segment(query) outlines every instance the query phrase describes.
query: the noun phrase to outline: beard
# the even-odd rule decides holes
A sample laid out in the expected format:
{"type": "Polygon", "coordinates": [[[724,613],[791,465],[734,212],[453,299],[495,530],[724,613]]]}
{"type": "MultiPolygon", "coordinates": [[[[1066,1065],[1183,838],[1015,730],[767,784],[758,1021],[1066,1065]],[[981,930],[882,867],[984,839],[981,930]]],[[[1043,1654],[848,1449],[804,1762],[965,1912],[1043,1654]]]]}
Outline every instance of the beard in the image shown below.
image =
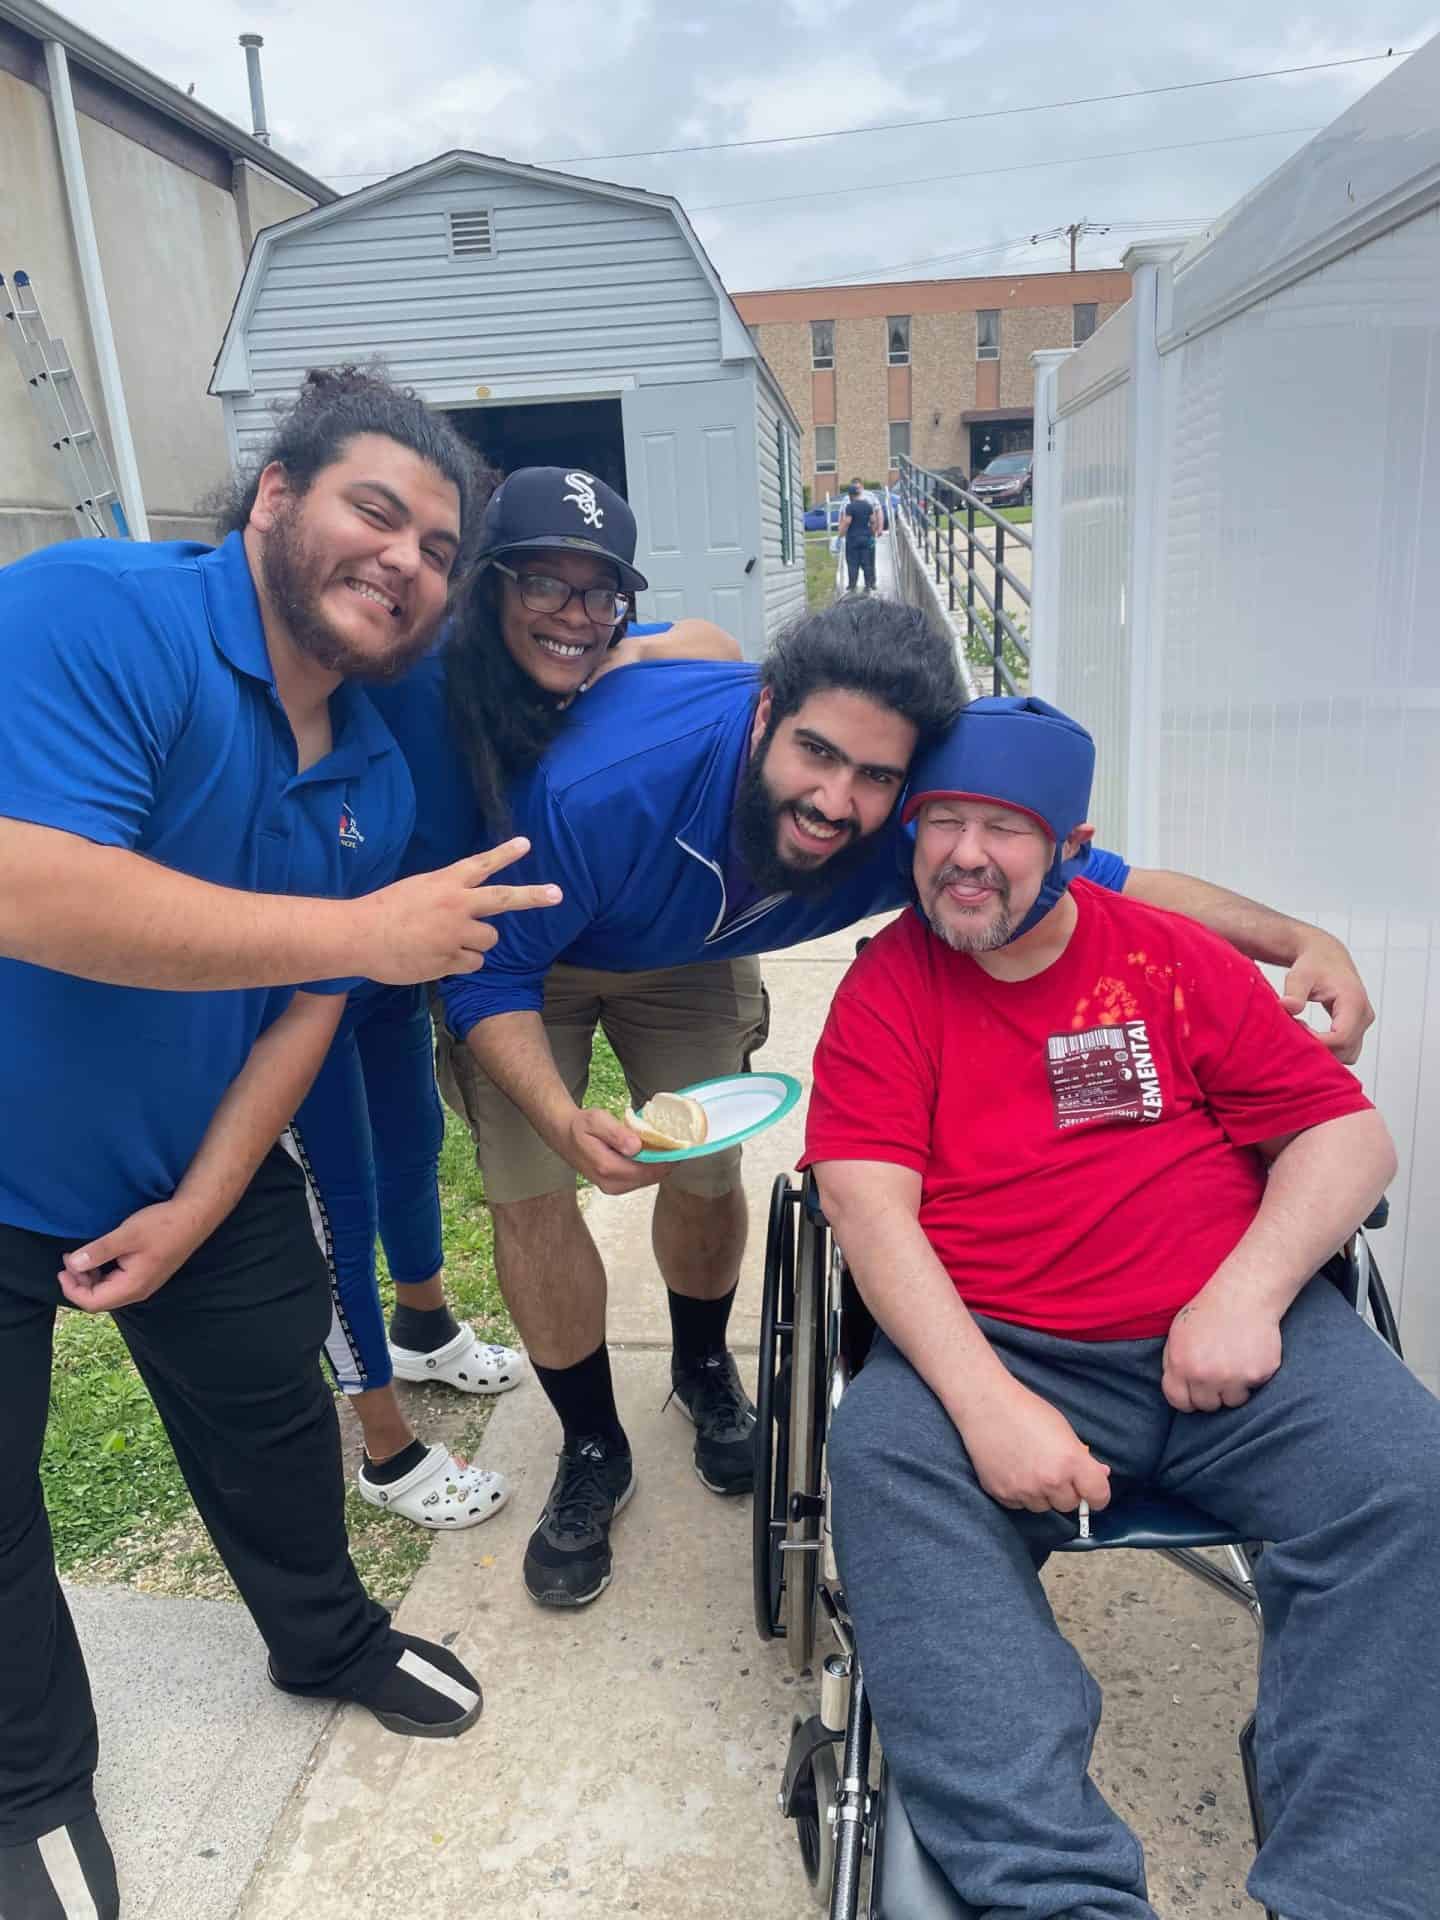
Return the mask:
{"type": "Polygon", "coordinates": [[[414,634],[407,642],[379,658],[339,633],[321,610],[321,597],[332,571],[306,539],[302,521],[303,500],[293,500],[280,511],[260,550],[260,569],[268,600],[298,651],[325,670],[352,679],[379,683],[399,678],[428,651],[432,633],[414,634]]]}
{"type": "Polygon", "coordinates": [[[763,779],[770,739],[769,733],[754,752],[742,776],[737,794],[735,825],[737,846],[757,887],[767,893],[785,892],[804,898],[816,898],[834,891],[870,858],[872,836],[860,836],[852,826],[843,829],[850,837],[825,859],[811,867],[790,865],[778,853],[778,830],[782,816],[793,809],[803,818],[820,821],[825,817],[802,802],[777,801],[763,779]]]}
{"type": "Polygon", "coordinates": [[[929,888],[925,908],[926,919],[933,932],[952,950],[969,954],[993,951],[1008,944],[1015,932],[1015,922],[1010,913],[1010,886],[1004,876],[994,866],[970,871],[951,864],[943,868],[929,888]],[[944,887],[957,882],[986,886],[995,889],[998,910],[995,919],[987,925],[955,925],[942,918],[938,901],[944,887]]]}

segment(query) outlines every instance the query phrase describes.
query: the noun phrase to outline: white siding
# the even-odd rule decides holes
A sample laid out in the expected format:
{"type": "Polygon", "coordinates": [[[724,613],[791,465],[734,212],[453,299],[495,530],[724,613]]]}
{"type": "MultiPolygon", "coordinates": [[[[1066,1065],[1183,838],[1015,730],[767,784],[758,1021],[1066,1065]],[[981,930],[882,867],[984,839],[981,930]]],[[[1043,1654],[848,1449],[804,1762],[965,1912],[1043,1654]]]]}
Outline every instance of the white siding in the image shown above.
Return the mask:
{"type": "Polygon", "coordinates": [[[792,618],[804,611],[806,605],[802,487],[799,440],[758,374],[755,382],[762,549],[761,561],[764,571],[764,630],[767,639],[792,618]],[[783,431],[789,452],[792,559],[788,565],[783,562],[779,436],[783,431]]]}
{"type": "Polygon", "coordinates": [[[253,392],[234,401],[239,448],[249,451],[267,428],[273,404],[296,391],[307,367],[381,355],[395,377],[445,404],[459,401],[479,385],[521,382],[539,390],[559,377],[610,389],[623,377],[642,384],[715,378],[721,372],[719,303],[684,235],[667,210],[589,195],[578,180],[572,189],[513,179],[465,165],[344,215],[277,237],[245,331],[253,392]],[[451,259],[447,215],[480,207],[491,210],[495,253],[487,258],[451,259]]]}

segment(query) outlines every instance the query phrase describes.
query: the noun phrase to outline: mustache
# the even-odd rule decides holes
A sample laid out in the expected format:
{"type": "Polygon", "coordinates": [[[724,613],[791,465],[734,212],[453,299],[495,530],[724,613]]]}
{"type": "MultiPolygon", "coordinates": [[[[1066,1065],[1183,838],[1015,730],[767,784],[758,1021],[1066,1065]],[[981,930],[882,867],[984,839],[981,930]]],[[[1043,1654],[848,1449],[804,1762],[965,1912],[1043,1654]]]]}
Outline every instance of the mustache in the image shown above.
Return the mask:
{"type": "Polygon", "coordinates": [[[854,822],[832,820],[821,811],[809,803],[798,800],[790,803],[791,810],[803,821],[828,829],[839,829],[853,837],[855,830],[854,822]]]}
{"type": "Polygon", "coordinates": [[[936,893],[953,884],[992,888],[1000,895],[1002,903],[1009,900],[1009,883],[997,867],[989,865],[974,869],[967,869],[951,864],[941,869],[932,885],[936,893]]]}

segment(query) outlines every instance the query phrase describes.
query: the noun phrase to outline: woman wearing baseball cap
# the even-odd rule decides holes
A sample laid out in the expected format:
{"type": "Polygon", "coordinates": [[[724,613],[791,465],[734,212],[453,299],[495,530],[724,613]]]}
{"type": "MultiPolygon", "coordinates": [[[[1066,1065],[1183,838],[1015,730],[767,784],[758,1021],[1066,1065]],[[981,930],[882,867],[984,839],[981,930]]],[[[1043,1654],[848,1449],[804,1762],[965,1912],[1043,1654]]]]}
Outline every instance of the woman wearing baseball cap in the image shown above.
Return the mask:
{"type": "MultiPolygon", "coordinates": [[[[500,1510],[509,1493],[502,1474],[470,1466],[441,1442],[427,1446],[416,1437],[392,1385],[394,1376],[488,1396],[507,1391],[523,1378],[524,1358],[456,1320],[445,1300],[437,1170],[444,1120],[436,1089],[427,992],[370,983],[353,993],[344,1025],[296,1120],[295,1130],[318,1201],[319,1229],[330,1267],[335,1310],[326,1354],[365,1434],[358,1488],[365,1501],[437,1531],[473,1527],[500,1510]],[[397,1302],[386,1333],[374,1255],[377,1230],[385,1250],[397,1302]]],[[[505,835],[505,787],[534,764],[561,726],[577,693],[605,670],[645,658],[739,658],[738,643],[706,621],[631,630],[634,597],[648,583],[634,565],[636,522],[625,499],[597,478],[577,469],[525,468],[506,477],[489,500],[475,560],[443,643],[401,682],[369,691],[406,755],[416,790],[416,826],[401,874],[431,870],[505,835]]]]}

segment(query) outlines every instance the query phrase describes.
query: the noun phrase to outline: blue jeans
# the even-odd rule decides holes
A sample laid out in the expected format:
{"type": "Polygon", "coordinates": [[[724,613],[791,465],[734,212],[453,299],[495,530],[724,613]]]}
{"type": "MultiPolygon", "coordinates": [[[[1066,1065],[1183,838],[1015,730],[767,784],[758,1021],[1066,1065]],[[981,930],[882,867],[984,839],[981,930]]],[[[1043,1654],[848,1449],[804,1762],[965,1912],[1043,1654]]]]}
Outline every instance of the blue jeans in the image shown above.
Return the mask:
{"type": "Polygon", "coordinates": [[[378,1232],[394,1281],[415,1285],[439,1271],[444,1261],[437,1167],[445,1127],[434,1075],[432,1033],[425,987],[371,988],[353,996],[333,1044],[295,1121],[293,1132],[310,1180],[318,1213],[317,1231],[329,1270],[334,1311],[325,1351],[338,1385],[348,1394],[371,1390],[390,1383],[392,1370],[377,1282],[375,1247],[378,1232]]]}
{"type": "MultiPolygon", "coordinates": [[[[1323,1279],[1304,1289],[1283,1322],[1284,1363],[1242,1408],[1178,1415],[1160,1393],[1162,1339],[1082,1344],[984,1318],[980,1326],[1011,1373],[1066,1415],[1117,1482],[1148,1483],[1187,1498],[1266,1547],[1256,1574],[1266,1625],[1259,1686],[1257,1756],[1269,1834],[1247,1881],[1252,1897],[1293,1920],[1435,1920],[1440,1876],[1440,1405],[1323,1279]]],[[[1022,1920],[1153,1920],[1139,1843],[1090,1781],[1087,1764],[1101,1709],[1100,1689],[1058,1628],[1037,1575],[1048,1528],[1068,1536],[1074,1523],[1009,1512],[982,1492],[954,1423],[909,1364],[883,1336],[836,1413],[829,1444],[837,1554],[881,1738],[918,1836],[966,1902],[1022,1920]]]]}

